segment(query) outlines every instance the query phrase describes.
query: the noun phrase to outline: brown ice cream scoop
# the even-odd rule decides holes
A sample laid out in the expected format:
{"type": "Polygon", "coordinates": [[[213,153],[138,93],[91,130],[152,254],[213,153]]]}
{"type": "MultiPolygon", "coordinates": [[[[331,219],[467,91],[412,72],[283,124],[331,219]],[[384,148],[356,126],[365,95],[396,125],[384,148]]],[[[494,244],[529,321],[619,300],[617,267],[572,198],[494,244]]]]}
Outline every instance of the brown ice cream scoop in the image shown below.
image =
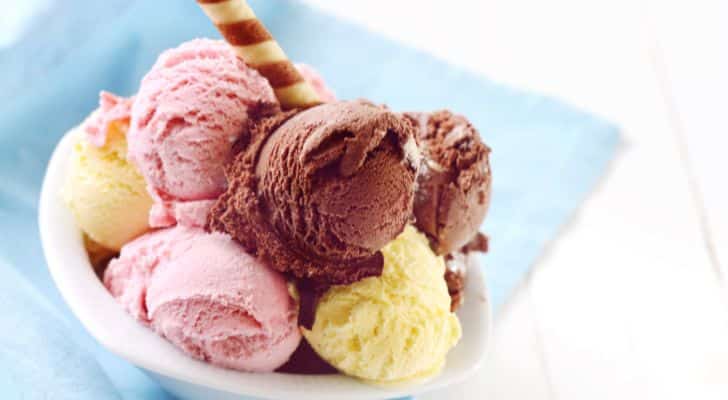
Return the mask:
{"type": "Polygon", "coordinates": [[[405,115],[416,127],[416,137],[423,155],[422,167],[417,178],[417,190],[414,203],[414,213],[416,220],[416,226],[428,236],[434,251],[439,255],[444,255],[458,250],[474,237],[485,217],[490,202],[491,184],[491,172],[489,164],[490,149],[483,143],[477,131],[465,117],[444,110],[431,113],[406,113],[405,115]]]}
{"type": "Polygon", "coordinates": [[[330,284],[343,284],[381,273],[383,259],[379,250],[398,235],[412,216],[416,170],[419,163],[419,154],[414,137],[414,128],[407,119],[384,108],[365,101],[348,101],[323,104],[298,113],[291,112],[264,119],[251,128],[251,142],[243,145],[246,149],[238,155],[228,172],[229,188],[212,210],[209,225],[211,229],[227,232],[254,254],[266,260],[272,267],[295,276],[330,284]]]}

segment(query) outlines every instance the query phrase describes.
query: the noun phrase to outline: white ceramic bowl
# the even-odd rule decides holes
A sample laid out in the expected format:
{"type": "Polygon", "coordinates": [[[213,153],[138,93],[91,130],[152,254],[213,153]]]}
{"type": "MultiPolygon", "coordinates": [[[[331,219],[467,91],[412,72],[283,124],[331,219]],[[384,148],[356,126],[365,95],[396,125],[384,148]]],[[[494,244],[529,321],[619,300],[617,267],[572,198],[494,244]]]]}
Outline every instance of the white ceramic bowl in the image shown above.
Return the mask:
{"type": "Polygon", "coordinates": [[[124,311],[105,289],[91,267],[83,246],[81,234],[60,196],[62,186],[75,138],[67,134],[59,143],[50,161],[43,185],[40,202],[39,221],[43,247],[49,270],[60,292],[76,316],[90,333],[106,348],[143,369],[169,391],[182,399],[248,399],[252,397],[274,399],[337,399],[384,399],[416,394],[460,382],[476,370],[484,356],[490,332],[491,316],[484,283],[479,268],[472,268],[467,282],[464,305],[458,311],[463,333],[461,341],[449,354],[445,368],[439,376],[423,384],[391,388],[374,387],[342,375],[311,376],[273,373],[265,374],[243,373],[216,367],[193,359],[185,355],[155,333],[139,324],[124,311]]]}

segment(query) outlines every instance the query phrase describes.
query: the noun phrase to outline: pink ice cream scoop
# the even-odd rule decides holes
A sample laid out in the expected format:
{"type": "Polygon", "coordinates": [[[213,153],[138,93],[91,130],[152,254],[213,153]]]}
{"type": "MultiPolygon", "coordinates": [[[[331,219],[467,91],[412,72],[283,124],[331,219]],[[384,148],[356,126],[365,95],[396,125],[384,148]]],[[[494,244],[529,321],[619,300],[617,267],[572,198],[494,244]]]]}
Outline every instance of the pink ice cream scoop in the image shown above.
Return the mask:
{"type": "Polygon", "coordinates": [[[297,326],[297,305],[290,295],[284,278],[243,251],[239,245],[224,234],[207,233],[200,229],[178,226],[148,234],[123,247],[120,257],[110,263],[103,280],[109,290],[131,314],[191,356],[223,367],[252,372],[270,372],[285,363],[300,343],[301,336],[297,326]]]}
{"type": "Polygon", "coordinates": [[[204,215],[209,202],[221,194],[225,187],[224,165],[231,159],[231,147],[245,132],[246,123],[252,114],[277,108],[278,102],[268,81],[237,57],[230,46],[224,42],[206,39],[197,39],[163,52],[143,80],[131,109],[131,124],[128,136],[129,157],[144,175],[155,204],[150,214],[150,226],[159,227],[174,225],[180,216],[188,217],[187,212],[192,211],[192,216],[187,219],[195,222],[196,215],[204,215]],[[202,201],[202,205],[184,205],[202,201]]]}

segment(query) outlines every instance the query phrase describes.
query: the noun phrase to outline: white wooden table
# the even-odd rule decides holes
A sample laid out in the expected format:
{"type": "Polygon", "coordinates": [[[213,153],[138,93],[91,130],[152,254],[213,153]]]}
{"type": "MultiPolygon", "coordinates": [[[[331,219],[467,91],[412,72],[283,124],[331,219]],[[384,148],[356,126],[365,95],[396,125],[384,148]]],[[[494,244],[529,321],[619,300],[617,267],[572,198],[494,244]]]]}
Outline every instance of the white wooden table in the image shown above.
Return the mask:
{"type": "Polygon", "coordinates": [[[728,146],[728,1],[679,2],[619,0],[502,0],[470,1],[306,0],[312,4],[499,81],[553,95],[620,124],[625,142],[602,183],[548,250],[498,318],[491,355],[479,373],[463,385],[421,397],[429,399],[563,399],[728,398],[728,316],[723,283],[728,261],[728,146]]]}

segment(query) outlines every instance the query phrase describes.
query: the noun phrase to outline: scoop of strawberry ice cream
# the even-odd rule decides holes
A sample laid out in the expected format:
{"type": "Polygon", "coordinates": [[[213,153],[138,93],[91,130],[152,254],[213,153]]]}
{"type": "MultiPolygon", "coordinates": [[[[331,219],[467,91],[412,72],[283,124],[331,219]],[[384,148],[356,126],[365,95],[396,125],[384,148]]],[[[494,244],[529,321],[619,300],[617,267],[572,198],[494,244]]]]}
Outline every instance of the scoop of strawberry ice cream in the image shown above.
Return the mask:
{"type": "Polygon", "coordinates": [[[201,229],[179,226],[149,233],[122,248],[120,257],[110,263],[104,277],[104,283],[111,293],[136,318],[191,356],[223,367],[252,372],[270,372],[285,363],[300,343],[301,335],[297,327],[297,305],[289,293],[285,278],[249,255],[227,235],[216,233],[207,233],[201,229]]]}
{"type": "Polygon", "coordinates": [[[143,80],[131,109],[131,124],[128,136],[129,157],[144,175],[155,204],[150,214],[150,225],[154,227],[170,226],[177,222],[177,216],[190,209],[199,214],[200,207],[177,205],[215,199],[225,188],[224,166],[231,158],[231,149],[234,142],[247,133],[244,128],[251,114],[277,109],[278,103],[267,80],[237,57],[231,47],[224,42],[206,39],[197,39],[163,52],[143,80]]]}

